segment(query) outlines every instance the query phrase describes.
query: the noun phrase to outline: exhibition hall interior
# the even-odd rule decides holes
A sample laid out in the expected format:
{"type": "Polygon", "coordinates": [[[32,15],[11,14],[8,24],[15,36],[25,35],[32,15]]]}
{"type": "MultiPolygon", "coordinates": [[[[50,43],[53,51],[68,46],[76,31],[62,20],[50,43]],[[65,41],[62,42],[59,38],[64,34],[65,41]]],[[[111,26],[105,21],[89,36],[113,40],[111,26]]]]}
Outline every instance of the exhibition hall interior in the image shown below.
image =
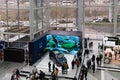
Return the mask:
{"type": "Polygon", "coordinates": [[[0,80],[120,80],[119,74],[120,70],[120,13],[120,0],[0,0],[0,80]]]}

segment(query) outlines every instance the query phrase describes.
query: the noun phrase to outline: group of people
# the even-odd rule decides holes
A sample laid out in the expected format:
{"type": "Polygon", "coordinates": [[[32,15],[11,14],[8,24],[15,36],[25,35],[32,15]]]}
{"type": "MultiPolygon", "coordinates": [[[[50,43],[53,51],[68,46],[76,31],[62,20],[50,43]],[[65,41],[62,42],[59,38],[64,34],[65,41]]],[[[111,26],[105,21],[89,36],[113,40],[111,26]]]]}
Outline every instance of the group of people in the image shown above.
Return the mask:
{"type": "Polygon", "coordinates": [[[44,72],[40,70],[39,72],[37,68],[34,64],[34,68],[32,69],[32,73],[29,78],[31,79],[29,80],[40,80],[38,79],[43,80],[44,80],[45,76],[45,73],[44,72]]]}
{"type": "Polygon", "coordinates": [[[11,77],[11,80],[20,80],[20,73],[19,69],[14,69],[11,77]]]}
{"type": "Polygon", "coordinates": [[[56,68],[55,63],[52,64],[50,60],[48,63],[48,71],[52,73],[51,74],[52,80],[57,80],[58,73],[59,71],[57,67],[56,68]]]}
{"type": "Polygon", "coordinates": [[[51,72],[51,76],[52,80],[58,80],[58,73],[59,71],[57,67],[56,67],[52,73],[51,72]]]}
{"type": "Polygon", "coordinates": [[[84,64],[81,65],[80,80],[85,80],[83,79],[87,80],[87,76],[89,68],[90,70],[91,68],[94,74],[95,72],[95,55],[92,55],[92,58],[91,58],[86,61],[86,65],[84,64]]]}
{"type": "Polygon", "coordinates": [[[61,67],[62,71],[62,74],[67,74],[68,72],[69,67],[67,62],[66,62],[62,64],[62,69],[61,67]]]}
{"type": "Polygon", "coordinates": [[[51,72],[55,70],[55,63],[52,64],[50,60],[48,63],[49,72],[51,72]]]}
{"type": "Polygon", "coordinates": [[[72,67],[73,70],[76,65],[77,69],[81,63],[82,59],[82,57],[81,56],[77,56],[75,55],[71,63],[72,67]]]}
{"type": "Polygon", "coordinates": [[[88,68],[84,65],[82,65],[80,75],[80,80],[85,80],[83,79],[87,80],[88,68]]]}
{"type": "Polygon", "coordinates": [[[87,69],[92,69],[93,71],[94,74],[95,72],[95,68],[97,62],[97,66],[100,66],[102,64],[102,60],[103,56],[102,54],[98,54],[96,57],[93,53],[92,58],[88,59],[86,63],[87,65],[87,69]]]}
{"type": "Polygon", "coordinates": [[[87,76],[89,69],[91,69],[94,75],[95,71],[96,67],[95,68],[97,62],[97,66],[100,66],[102,63],[103,56],[102,53],[98,52],[100,53],[97,55],[93,54],[91,58],[89,56],[89,50],[87,48],[85,51],[85,56],[87,56],[86,59],[87,59],[85,64],[82,64],[80,75],[80,80],[85,80],[83,79],[87,80],[87,76]]]}

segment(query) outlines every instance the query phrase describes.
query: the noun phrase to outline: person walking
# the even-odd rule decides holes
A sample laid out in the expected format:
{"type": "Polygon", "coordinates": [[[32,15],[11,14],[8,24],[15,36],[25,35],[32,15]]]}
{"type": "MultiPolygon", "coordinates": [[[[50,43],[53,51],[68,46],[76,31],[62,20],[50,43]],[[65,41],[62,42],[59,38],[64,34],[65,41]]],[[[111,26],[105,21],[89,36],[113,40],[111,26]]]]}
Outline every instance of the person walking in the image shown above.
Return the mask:
{"type": "Polygon", "coordinates": [[[48,64],[49,72],[51,72],[51,61],[49,61],[48,64]]]}
{"type": "Polygon", "coordinates": [[[62,74],[64,74],[65,67],[64,66],[64,62],[61,67],[62,71],[62,74]]]}

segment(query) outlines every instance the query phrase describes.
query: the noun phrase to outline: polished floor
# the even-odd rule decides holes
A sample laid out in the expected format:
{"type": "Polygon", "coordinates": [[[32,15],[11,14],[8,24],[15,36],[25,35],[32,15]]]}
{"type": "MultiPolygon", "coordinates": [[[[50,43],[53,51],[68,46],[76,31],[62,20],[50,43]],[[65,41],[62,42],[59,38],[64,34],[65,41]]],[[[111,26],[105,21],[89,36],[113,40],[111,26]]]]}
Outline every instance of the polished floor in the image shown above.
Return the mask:
{"type": "MultiPolygon", "coordinates": [[[[0,61],[0,80],[10,80],[11,74],[12,76],[12,71],[17,68],[21,70],[28,71],[30,71],[31,72],[33,68],[33,66],[26,65],[26,67],[24,63],[7,62],[0,61]]],[[[91,70],[89,70],[88,75],[88,80],[112,80],[112,79],[116,80],[120,80],[119,74],[119,70],[115,71],[115,69],[112,69],[112,71],[108,70],[110,69],[101,70],[97,69],[98,67],[96,66],[96,69],[95,74],[91,72],[93,71],[91,70]]],[[[47,53],[41,61],[40,59],[37,63],[33,64],[36,65],[38,70],[42,70],[43,71],[47,74],[51,74],[52,73],[48,72],[48,65],[47,65],[50,60],[48,57],[48,55],[47,53]]],[[[61,69],[62,68],[58,67],[59,71],[59,76],[73,77],[77,74],[76,73],[77,68],[76,68],[72,70],[71,67],[71,61],[74,56],[72,55],[65,54],[67,55],[65,55],[67,58],[69,67],[69,71],[68,74],[63,74],[61,73],[61,69]]],[[[98,42],[102,42],[101,41],[91,40],[89,42],[93,41],[91,42],[93,42],[93,47],[91,49],[94,51],[90,53],[89,57],[90,59],[93,54],[97,55],[98,53],[98,49],[97,45],[98,47],[98,42]]],[[[113,63],[109,63],[111,64],[104,64],[104,66],[118,68],[120,68],[119,66],[113,63]]],[[[86,60],[88,59],[86,55],[85,59],[84,64],[86,64],[86,60]]],[[[21,80],[26,80],[26,78],[25,77],[21,77],[21,80]]],[[[66,80],[64,79],[59,79],[62,80],[66,80]]]]}

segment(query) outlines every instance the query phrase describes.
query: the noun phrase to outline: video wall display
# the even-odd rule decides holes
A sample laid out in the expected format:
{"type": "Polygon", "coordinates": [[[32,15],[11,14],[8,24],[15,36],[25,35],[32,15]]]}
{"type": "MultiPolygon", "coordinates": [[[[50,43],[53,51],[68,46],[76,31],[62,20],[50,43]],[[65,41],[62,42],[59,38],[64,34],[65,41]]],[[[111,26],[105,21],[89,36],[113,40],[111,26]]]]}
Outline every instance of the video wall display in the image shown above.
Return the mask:
{"type": "Polygon", "coordinates": [[[61,35],[49,34],[51,35],[46,35],[47,45],[46,43],[46,48],[49,50],[57,50],[62,53],[75,54],[79,51],[77,50],[80,50],[80,46],[79,48],[80,44],[80,37],[76,36],[69,36],[61,35]]]}
{"type": "Polygon", "coordinates": [[[78,31],[79,32],[74,32],[70,31],[72,32],[66,31],[60,31],[54,30],[56,31],[52,30],[54,31],[49,31],[42,35],[29,42],[29,43],[28,47],[29,45],[30,60],[30,65],[32,65],[39,59],[46,54],[47,51],[52,50],[60,52],[62,54],[69,54],[74,55],[79,52],[82,47],[82,43],[81,45],[82,41],[81,39],[82,37],[82,33],[78,31]]]}
{"type": "MultiPolygon", "coordinates": [[[[120,61],[119,60],[120,60],[120,39],[118,37],[109,37],[109,36],[106,36],[104,37],[104,62],[105,64],[114,64],[114,65],[117,65],[120,66],[120,61]]],[[[107,65],[104,65],[107,66],[107,65]]],[[[110,66],[108,65],[108,66],[110,66]]]]}

